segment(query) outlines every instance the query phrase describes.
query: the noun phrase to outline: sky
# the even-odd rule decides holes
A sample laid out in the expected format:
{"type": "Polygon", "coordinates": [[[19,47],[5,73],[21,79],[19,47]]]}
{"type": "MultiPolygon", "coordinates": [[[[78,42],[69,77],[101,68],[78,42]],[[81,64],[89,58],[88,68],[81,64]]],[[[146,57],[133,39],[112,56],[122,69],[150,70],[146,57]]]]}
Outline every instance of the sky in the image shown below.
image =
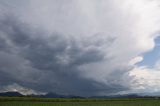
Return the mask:
{"type": "Polygon", "coordinates": [[[142,95],[160,95],[160,42],[159,32],[160,28],[160,1],[158,0],[108,0],[37,0],[0,0],[0,92],[12,91],[16,91],[26,95],[29,94],[43,94],[49,92],[56,92],[54,93],[69,95],[69,94],[83,96],[91,96],[95,95],[98,96],[124,94],[130,94],[134,93],[142,95]]]}
{"type": "Polygon", "coordinates": [[[160,37],[157,37],[155,40],[155,48],[154,46],[153,50],[150,51],[145,53],[144,53],[143,57],[144,55],[144,60],[137,64],[142,65],[147,65],[149,67],[154,67],[154,66],[159,58],[160,58],[160,42],[159,44],[160,40],[160,37]]]}

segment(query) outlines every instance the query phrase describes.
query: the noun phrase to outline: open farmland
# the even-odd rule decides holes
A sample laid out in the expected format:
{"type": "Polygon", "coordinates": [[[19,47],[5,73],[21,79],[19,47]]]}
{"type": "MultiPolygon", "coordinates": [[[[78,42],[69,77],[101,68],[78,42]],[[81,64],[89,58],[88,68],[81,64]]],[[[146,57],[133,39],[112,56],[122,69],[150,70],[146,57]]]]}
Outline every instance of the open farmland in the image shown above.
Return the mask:
{"type": "Polygon", "coordinates": [[[16,97],[12,98],[10,97],[6,97],[4,98],[0,98],[0,106],[160,106],[160,99],[150,98],[140,98],[124,99],[74,99],[56,98],[40,98],[24,97],[16,97]]]}

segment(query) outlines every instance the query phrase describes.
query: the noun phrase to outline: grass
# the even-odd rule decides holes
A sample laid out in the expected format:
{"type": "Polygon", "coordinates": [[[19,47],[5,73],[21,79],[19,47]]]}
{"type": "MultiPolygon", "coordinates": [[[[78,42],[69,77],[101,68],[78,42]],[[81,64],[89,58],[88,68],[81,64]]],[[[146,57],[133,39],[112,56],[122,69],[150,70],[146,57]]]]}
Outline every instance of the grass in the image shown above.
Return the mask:
{"type": "Polygon", "coordinates": [[[148,98],[136,98],[128,99],[130,98],[122,99],[74,99],[56,98],[42,98],[24,97],[0,97],[0,106],[160,106],[160,99],[148,98]]]}

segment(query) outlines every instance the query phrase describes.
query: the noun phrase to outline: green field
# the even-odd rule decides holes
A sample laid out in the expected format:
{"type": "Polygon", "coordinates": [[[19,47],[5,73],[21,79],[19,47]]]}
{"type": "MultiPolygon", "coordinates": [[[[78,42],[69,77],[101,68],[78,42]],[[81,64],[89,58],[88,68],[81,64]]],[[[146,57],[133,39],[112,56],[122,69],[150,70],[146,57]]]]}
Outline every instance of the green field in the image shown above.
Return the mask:
{"type": "Polygon", "coordinates": [[[54,98],[56,99],[48,98],[40,98],[24,97],[13,97],[15,98],[7,97],[3,97],[1,98],[0,99],[0,106],[160,106],[160,99],[148,98],[140,98],[124,99],[68,99],[54,98]]]}

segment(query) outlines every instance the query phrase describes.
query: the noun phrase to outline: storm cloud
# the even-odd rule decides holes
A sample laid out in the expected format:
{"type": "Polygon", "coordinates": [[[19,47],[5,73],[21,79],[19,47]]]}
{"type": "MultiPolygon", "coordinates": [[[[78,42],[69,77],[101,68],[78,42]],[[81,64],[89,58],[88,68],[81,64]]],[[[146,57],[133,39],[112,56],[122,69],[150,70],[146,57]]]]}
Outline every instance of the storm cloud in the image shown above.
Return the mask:
{"type": "MultiPolygon", "coordinates": [[[[107,95],[133,91],[139,86],[140,80],[135,77],[137,67],[143,69],[135,64],[143,60],[143,54],[153,49],[155,45],[154,40],[159,34],[155,34],[159,31],[159,8],[158,6],[159,2],[155,0],[151,1],[145,0],[138,1],[128,0],[120,1],[122,0],[67,0],[69,1],[61,0],[47,0],[43,1],[35,0],[17,0],[13,2],[12,0],[1,0],[0,3],[0,85],[1,91],[11,90],[12,87],[22,92],[26,92],[26,90],[32,92],[54,92],[64,94],[70,94],[86,96],[95,95],[107,95]]],[[[147,84],[143,84],[144,88],[148,86],[147,84]]]]}

